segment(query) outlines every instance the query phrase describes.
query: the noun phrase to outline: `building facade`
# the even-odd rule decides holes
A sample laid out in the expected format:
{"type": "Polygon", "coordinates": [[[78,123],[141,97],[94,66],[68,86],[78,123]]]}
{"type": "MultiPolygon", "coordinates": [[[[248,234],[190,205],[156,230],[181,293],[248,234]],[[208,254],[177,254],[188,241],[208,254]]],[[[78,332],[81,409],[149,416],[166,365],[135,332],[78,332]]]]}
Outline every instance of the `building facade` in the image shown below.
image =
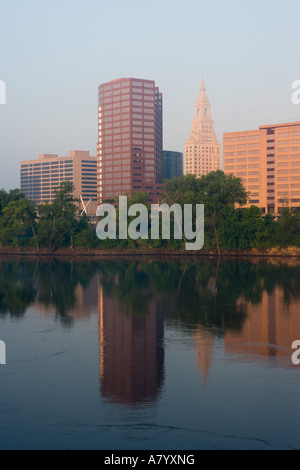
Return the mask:
{"type": "Polygon", "coordinates": [[[195,104],[195,113],[192,125],[192,130],[188,140],[185,143],[185,174],[194,174],[198,177],[221,168],[221,145],[218,141],[214,129],[214,124],[211,115],[211,106],[206,91],[204,81],[201,81],[199,94],[195,104]]]}
{"type": "Polygon", "coordinates": [[[97,150],[98,164],[98,195],[100,203],[134,191],[144,191],[149,193],[151,201],[156,201],[159,197],[162,186],[162,95],[152,80],[129,78],[122,78],[100,85],[98,100],[99,107],[98,128],[99,133],[97,150]]]}
{"type": "Polygon", "coordinates": [[[255,131],[225,133],[223,137],[223,166],[225,174],[233,174],[238,177],[242,178],[245,188],[249,193],[249,200],[247,206],[256,205],[265,213],[279,214],[283,207],[288,207],[300,209],[300,122],[261,126],[255,131]]]}
{"type": "MultiPolygon", "coordinates": [[[[74,187],[74,197],[81,199],[86,206],[90,200],[89,211],[90,215],[95,215],[97,206],[97,158],[90,156],[89,151],[71,151],[68,157],[59,157],[53,154],[41,154],[38,159],[25,161],[20,162],[21,172],[21,190],[27,198],[37,205],[46,202],[53,202],[55,195],[55,190],[64,181],[69,181],[73,183],[74,187]]],[[[83,205],[80,201],[79,209],[83,210],[83,205]]]]}
{"type": "Polygon", "coordinates": [[[183,175],[183,154],[180,152],[170,151],[164,150],[163,153],[163,180],[167,179],[171,179],[183,175]]]}

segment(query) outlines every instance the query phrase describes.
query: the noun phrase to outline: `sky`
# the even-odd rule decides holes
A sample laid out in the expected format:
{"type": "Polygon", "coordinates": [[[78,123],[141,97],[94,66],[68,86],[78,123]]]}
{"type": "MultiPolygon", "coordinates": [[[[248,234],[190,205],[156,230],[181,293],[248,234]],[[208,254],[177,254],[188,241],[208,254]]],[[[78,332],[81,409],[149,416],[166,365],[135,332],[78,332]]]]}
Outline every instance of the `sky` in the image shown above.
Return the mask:
{"type": "Polygon", "coordinates": [[[224,132],[255,129],[260,125],[300,120],[300,106],[292,103],[292,82],[300,79],[299,53],[300,35],[299,20],[300,0],[206,0],[150,0],[0,0],[0,79],[6,83],[6,105],[0,104],[0,187],[8,190],[19,186],[19,164],[21,160],[38,158],[40,153],[52,153],[61,156],[68,155],[70,150],[87,150],[96,157],[97,131],[97,97],[99,84],[121,77],[153,79],[163,94],[163,127],[164,149],[184,152],[184,142],[188,139],[194,114],[194,106],[203,76],[211,104],[216,133],[221,143],[224,132]]]}

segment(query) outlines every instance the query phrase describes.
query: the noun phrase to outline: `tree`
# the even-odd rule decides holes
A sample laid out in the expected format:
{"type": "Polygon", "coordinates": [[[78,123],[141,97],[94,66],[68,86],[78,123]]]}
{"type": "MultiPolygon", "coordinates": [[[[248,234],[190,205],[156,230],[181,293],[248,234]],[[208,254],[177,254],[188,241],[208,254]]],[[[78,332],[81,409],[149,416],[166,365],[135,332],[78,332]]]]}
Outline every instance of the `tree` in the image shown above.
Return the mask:
{"type": "Polygon", "coordinates": [[[205,214],[214,236],[218,252],[220,254],[219,232],[221,229],[222,224],[226,218],[229,208],[233,208],[237,205],[241,206],[247,203],[247,194],[240,178],[238,178],[232,175],[226,175],[222,170],[218,170],[199,177],[199,188],[202,195],[205,208],[205,214]]]}
{"type": "Polygon", "coordinates": [[[264,222],[262,218],[260,209],[256,206],[252,206],[249,208],[241,210],[241,215],[239,220],[238,229],[238,248],[244,249],[251,248],[259,247],[264,236],[264,222]]]}
{"type": "Polygon", "coordinates": [[[3,188],[1,191],[0,189],[0,215],[2,215],[3,211],[4,208],[11,202],[18,201],[24,199],[25,199],[25,197],[24,193],[22,193],[20,189],[16,189],[10,190],[8,194],[3,188]]]}
{"type": "Polygon", "coordinates": [[[74,188],[71,182],[66,181],[61,183],[60,187],[55,192],[55,198],[53,203],[46,203],[39,205],[38,210],[40,218],[38,237],[41,244],[48,246],[54,251],[59,247],[69,245],[73,250],[74,242],[74,238],[77,222],[75,217],[77,209],[75,203],[79,201],[73,197],[73,192],[74,188]]]}
{"type": "Polygon", "coordinates": [[[37,218],[35,207],[33,203],[24,198],[20,198],[19,200],[11,200],[2,210],[3,216],[2,214],[0,225],[0,236],[1,244],[11,244],[15,245],[19,248],[19,236],[22,231],[24,235],[28,229],[30,229],[35,240],[37,249],[39,248],[36,233],[36,216],[37,218]]]}
{"type": "Polygon", "coordinates": [[[190,204],[203,203],[200,199],[199,188],[199,181],[195,175],[188,175],[184,175],[171,179],[164,181],[164,198],[166,203],[170,205],[177,203],[181,205],[186,204],[190,204]]]}
{"type": "Polygon", "coordinates": [[[272,214],[268,213],[267,213],[263,219],[264,223],[264,237],[262,241],[262,245],[266,246],[270,246],[274,245],[275,241],[275,237],[276,225],[275,219],[272,214]]]}
{"type": "Polygon", "coordinates": [[[288,245],[300,246],[300,213],[292,213],[289,208],[283,208],[281,214],[280,218],[276,225],[275,236],[276,241],[278,242],[280,246],[290,246],[288,245]]]}
{"type": "Polygon", "coordinates": [[[227,175],[221,170],[209,173],[198,178],[194,175],[182,176],[166,182],[164,186],[164,193],[166,201],[170,204],[177,203],[182,204],[204,204],[205,214],[205,225],[208,229],[208,240],[213,240],[217,248],[219,254],[221,253],[220,248],[220,233],[222,229],[222,225],[228,214],[237,205],[241,206],[246,204],[248,196],[242,183],[241,179],[231,175],[227,175]]]}
{"type": "Polygon", "coordinates": [[[96,235],[94,231],[90,228],[85,228],[87,229],[81,229],[77,234],[75,240],[75,246],[78,247],[91,248],[89,249],[96,247],[98,243],[98,240],[96,235]]]}

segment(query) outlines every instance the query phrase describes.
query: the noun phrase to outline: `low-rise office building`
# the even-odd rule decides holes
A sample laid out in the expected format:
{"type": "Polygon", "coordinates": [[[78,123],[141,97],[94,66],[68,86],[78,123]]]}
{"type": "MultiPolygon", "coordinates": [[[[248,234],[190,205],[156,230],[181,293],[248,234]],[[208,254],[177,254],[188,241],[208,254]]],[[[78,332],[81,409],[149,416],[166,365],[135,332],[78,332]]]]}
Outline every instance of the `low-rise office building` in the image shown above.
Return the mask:
{"type": "Polygon", "coordinates": [[[55,195],[55,191],[63,181],[69,181],[73,183],[74,189],[73,195],[80,200],[79,207],[80,212],[84,209],[83,205],[88,207],[90,215],[95,215],[97,206],[97,158],[90,156],[89,151],[71,151],[68,157],[59,157],[53,154],[41,154],[38,159],[33,160],[23,161],[20,164],[21,191],[25,194],[26,198],[32,201],[37,205],[46,202],[53,202],[55,195]]]}

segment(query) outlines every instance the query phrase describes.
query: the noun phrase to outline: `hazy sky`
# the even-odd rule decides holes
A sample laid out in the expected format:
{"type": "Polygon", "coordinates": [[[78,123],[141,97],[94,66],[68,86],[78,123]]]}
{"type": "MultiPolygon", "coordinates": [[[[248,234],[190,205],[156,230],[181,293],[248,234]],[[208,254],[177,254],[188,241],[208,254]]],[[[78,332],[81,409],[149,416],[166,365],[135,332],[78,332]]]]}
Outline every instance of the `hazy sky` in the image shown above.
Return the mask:
{"type": "Polygon", "coordinates": [[[300,120],[300,105],[293,105],[291,83],[300,79],[299,53],[300,35],[300,0],[205,0],[150,0],[0,0],[0,79],[7,83],[7,105],[0,105],[0,187],[7,189],[19,186],[19,160],[37,158],[40,153],[68,154],[69,150],[88,150],[96,156],[97,128],[97,88],[101,83],[122,77],[153,78],[163,94],[164,128],[164,149],[183,151],[191,128],[195,102],[203,74],[212,107],[212,113],[218,138],[221,142],[223,132],[257,128],[259,125],[300,120]]]}

